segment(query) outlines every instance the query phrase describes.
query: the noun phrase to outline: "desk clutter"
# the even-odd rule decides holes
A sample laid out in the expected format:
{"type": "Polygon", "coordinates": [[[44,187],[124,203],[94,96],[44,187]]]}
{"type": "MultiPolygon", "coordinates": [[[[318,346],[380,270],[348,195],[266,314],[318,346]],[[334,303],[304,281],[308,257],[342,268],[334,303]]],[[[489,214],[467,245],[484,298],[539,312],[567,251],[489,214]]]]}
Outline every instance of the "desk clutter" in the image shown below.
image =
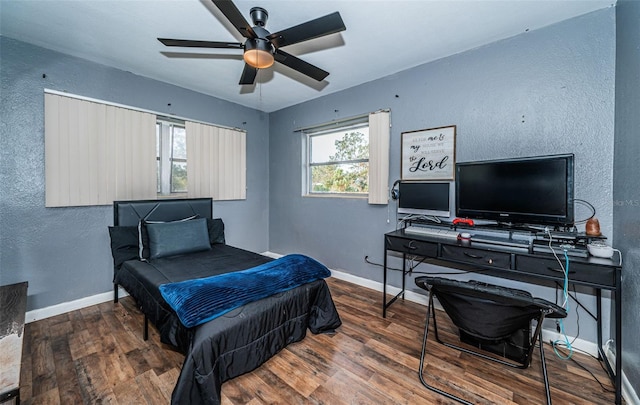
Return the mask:
{"type": "Polygon", "coordinates": [[[541,253],[562,255],[566,254],[571,257],[587,258],[591,256],[602,258],[613,258],[615,249],[605,244],[606,237],[601,234],[595,235],[590,235],[585,232],[565,232],[550,230],[542,230],[522,228],[504,228],[494,225],[477,225],[463,221],[458,221],[434,223],[414,220],[405,221],[403,232],[409,235],[415,235],[449,239],[456,239],[473,246],[479,246],[486,247],[490,245],[498,245],[502,247],[509,247],[514,251],[534,253],[541,253]]]}

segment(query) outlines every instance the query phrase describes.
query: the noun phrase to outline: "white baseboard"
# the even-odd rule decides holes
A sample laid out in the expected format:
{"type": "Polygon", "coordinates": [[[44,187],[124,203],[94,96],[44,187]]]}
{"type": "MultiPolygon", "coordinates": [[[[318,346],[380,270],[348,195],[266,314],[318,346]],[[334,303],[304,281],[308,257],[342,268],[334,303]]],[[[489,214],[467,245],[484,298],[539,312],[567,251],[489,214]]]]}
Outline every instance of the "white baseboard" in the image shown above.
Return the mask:
{"type": "MultiPolygon", "coordinates": [[[[62,303],[39,309],[28,311],[25,316],[25,323],[29,323],[48,318],[69,312],[105,302],[113,300],[113,291],[110,291],[72,301],[62,303]]],[[[119,287],[119,297],[124,297],[129,295],[124,289],[120,288],[119,287]]]]}
{"type": "Polygon", "coordinates": [[[264,251],[266,252],[259,253],[261,254],[265,256],[267,256],[276,259],[283,257],[284,255],[268,251],[264,251]]]}
{"type": "MultiPolygon", "coordinates": [[[[622,396],[628,405],[640,405],[640,398],[632,385],[623,371],[621,376],[622,382],[622,396]]],[[[615,367],[615,363],[616,359],[615,354],[613,350],[612,344],[607,344],[604,351],[612,367],[615,367]]],[[[607,343],[613,343],[611,341],[607,343]]]]}
{"type": "MultiPolygon", "coordinates": [[[[596,357],[598,356],[597,343],[592,342],[581,339],[580,338],[576,339],[570,336],[567,336],[568,340],[572,343],[572,347],[578,351],[583,352],[596,357]]],[[[542,337],[543,341],[547,343],[556,341],[561,342],[565,342],[565,337],[561,334],[554,330],[548,329],[542,329],[542,337]]]]}

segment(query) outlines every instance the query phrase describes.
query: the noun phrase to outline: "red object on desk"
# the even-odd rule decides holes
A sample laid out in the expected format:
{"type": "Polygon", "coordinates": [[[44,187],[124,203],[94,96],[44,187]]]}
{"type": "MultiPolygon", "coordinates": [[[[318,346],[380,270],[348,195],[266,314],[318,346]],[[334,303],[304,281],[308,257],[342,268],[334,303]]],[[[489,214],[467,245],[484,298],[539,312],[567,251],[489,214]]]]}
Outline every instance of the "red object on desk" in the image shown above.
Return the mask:
{"type": "Polygon", "coordinates": [[[456,225],[461,224],[465,224],[470,226],[474,226],[474,223],[472,219],[466,218],[456,218],[453,220],[453,224],[456,225]]]}

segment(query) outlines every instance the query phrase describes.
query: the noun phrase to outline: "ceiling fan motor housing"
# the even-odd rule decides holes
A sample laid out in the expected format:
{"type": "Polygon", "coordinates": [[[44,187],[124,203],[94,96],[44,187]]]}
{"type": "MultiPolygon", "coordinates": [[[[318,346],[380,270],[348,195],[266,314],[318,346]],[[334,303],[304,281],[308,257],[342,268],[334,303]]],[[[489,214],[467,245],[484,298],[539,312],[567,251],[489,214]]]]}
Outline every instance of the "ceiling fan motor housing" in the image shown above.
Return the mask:
{"type": "MultiPolygon", "coordinates": [[[[253,22],[257,25],[252,28],[257,37],[247,39],[244,44],[244,61],[254,68],[266,68],[272,66],[275,60],[273,54],[275,49],[270,41],[265,38],[271,33],[257,24],[255,17],[253,22]]],[[[266,11],[263,9],[259,9],[265,12],[264,22],[266,20],[266,11]]],[[[252,11],[252,18],[254,15],[255,7],[252,11]]]]}
{"type": "Polygon", "coordinates": [[[258,39],[259,38],[266,39],[267,36],[270,35],[270,32],[264,28],[256,25],[257,26],[252,27],[258,39]]]}
{"type": "Polygon", "coordinates": [[[264,27],[266,24],[268,17],[268,13],[264,8],[258,7],[253,7],[250,11],[250,15],[255,26],[264,27]]]}

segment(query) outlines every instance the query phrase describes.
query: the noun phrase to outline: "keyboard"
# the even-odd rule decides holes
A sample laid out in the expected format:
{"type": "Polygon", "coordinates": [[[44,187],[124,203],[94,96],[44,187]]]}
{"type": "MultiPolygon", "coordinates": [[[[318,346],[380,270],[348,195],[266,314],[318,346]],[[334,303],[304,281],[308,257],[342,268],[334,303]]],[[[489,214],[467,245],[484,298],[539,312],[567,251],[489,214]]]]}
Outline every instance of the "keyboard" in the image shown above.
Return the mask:
{"type": "Polygon", "coordinates": [[[449,239],[457,239],[459,234],[457,231],[449,229],[432,228],[419,226],[409,226],[404,229],[404,233],[424,236],[444,238],[449,239]]]}

